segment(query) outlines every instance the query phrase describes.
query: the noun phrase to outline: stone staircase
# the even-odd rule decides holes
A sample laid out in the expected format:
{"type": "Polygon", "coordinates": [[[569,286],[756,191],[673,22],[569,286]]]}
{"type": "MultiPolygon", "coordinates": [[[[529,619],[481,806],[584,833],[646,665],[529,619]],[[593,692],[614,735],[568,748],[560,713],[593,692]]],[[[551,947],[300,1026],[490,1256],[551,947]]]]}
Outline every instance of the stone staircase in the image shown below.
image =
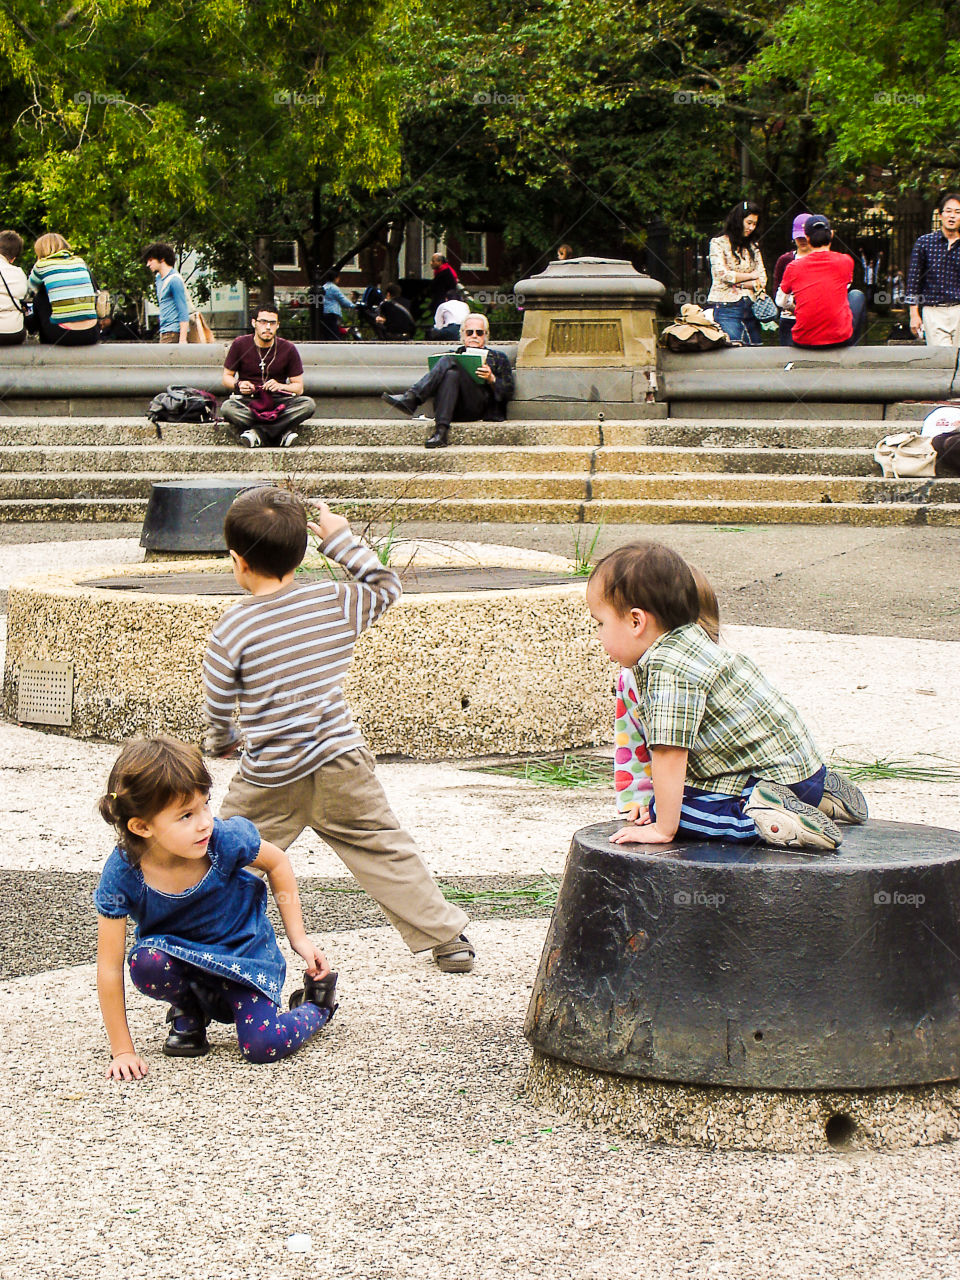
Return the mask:
{"type": "Polygon", "coordinates": [[[520,522],[639,522],[923,524],[960,524],[960,481],[883,480],[871,457],[875,442],[884,433],[910,427],[908,422],[840,418],[811,421],[751,417],[681,418],[594,422],[511,421],[453,426],[454,447],[427,453],[421,446],[428,424],[406,420],[315,420],[303,429],[300,445],[291,450],[244,450],[223,427],[164,424],[162,440],[145,418],[91,417],[0,417],[0,521],[141,521],[152,482],[202,474],[294,484],[304,493],[319,494],[360,518],[520,522]]]}

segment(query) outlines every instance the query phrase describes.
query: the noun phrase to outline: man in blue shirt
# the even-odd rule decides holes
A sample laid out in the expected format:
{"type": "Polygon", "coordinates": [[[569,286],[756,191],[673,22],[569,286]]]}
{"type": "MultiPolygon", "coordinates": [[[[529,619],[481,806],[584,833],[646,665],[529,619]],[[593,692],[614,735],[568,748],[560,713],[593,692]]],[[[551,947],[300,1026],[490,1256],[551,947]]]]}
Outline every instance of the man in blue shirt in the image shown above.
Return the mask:
{"type": "Polygon", "coordinates": [[[910,328],[917,337],[923,336],[929,346],[960,346],[960,193],[953,192],[943,196],[939,204],[941,230],[918,237],[913,249],[907,277],[906,300],[910,307],[910,328]]]}
{"type": "Polygon", "coordinates": [[[187,343],[190,312],[184,283],[179,273],[174,269],[175,255],[172,245],[155,241],[144,250],[143,257],[145,264],[156,276],[156,288],[159,312],[160,343],[187,343]]]}

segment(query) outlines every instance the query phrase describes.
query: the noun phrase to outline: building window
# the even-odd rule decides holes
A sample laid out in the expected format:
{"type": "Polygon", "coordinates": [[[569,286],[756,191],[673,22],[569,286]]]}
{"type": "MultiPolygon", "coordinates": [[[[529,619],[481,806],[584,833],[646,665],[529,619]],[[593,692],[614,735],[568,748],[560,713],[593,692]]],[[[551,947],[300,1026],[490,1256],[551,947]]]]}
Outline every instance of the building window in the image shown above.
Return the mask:
{"type": "Polygon", "coordinates": [[[300,269],[299,254],[299,248],[297,242],[293,240],[274,240],[272,245],[273,251],[273,266],[276,271],[296,271],[300,269]]]}
{"type": "MultiPolygon", "coordinates": [[[[335,255],[337,260],[356,242],[357,236],[355,229],[351,228],[339,228],[335,234],[335,255]]],[[[355,254],[340,267],[341,272],[357,272],[361,270],[359,256],[355,254]]]]}
{"type": "Polygon", "coordinates": [[[487,269],[487,233],[480,231],[462,233],[458,242],[461,260],[460,269],[480,271],[487,269]]]}

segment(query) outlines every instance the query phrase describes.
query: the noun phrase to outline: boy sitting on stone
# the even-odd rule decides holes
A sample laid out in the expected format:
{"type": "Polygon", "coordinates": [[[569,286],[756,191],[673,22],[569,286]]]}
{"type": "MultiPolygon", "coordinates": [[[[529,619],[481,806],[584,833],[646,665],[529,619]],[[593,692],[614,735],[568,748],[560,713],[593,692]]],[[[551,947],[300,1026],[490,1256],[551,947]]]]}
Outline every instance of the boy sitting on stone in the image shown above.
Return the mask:
{"type": "Polygon", "coordinates": [[[767,680],[747,657],[721,649],[698,624],[700,601],[692,570],[678,554],[658,543],[635,543],[611,553],[598,563],[588,582],[587,603],[598,626],[599,639],[610,659],[631,670],[638,704],[630,710],[640,723],[651,759],[653,793],[650,805],[611,838],[614,843],[671,844],[678,834],[740,843],[763,841],[774,846],[832,852],[843,840],[837,822],[865,823],[868,813],[861,790],[834,771],[826,769],[798,712],[767,680]]]}

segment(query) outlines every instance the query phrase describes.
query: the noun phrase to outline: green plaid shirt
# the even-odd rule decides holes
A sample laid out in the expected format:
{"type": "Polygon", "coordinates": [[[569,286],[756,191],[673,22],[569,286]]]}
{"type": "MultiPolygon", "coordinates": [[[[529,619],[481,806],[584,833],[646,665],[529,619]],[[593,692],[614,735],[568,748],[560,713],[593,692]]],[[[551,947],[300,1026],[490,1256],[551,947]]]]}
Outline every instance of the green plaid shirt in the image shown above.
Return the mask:
{"type": "Polygon", "coordinates": [[[687,783],[703,790],[739,795],[751,776],[788,784],[798,782],[815,774],[823,763],[807,729],[794,706],[777,692],[748,657],[724,650],[712,642],[697,624],[686,624],[659,637],[643,655],[634,669],[640,700],[639,715],[649,745],[687,748],[687,783]]]}

